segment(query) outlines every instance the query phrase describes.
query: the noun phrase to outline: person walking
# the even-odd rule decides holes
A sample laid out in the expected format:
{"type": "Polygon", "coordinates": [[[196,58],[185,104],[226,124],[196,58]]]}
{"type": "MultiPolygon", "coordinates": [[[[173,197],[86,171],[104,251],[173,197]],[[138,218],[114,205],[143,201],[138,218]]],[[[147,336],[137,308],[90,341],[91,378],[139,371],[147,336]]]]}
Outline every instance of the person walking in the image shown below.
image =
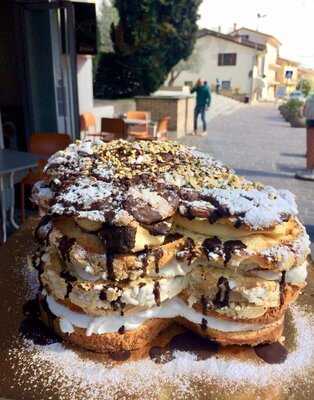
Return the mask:
{"type": "Polygon", "coordinates": [[[202,135],[205,135],[207,127],[206,124],[206,112],[209,107],[211,103],[211,94],[210,89],[206,81],[203,82],[200,78],[198,80],[194,86],[191,90],[191,94],[192,93],[196,92],[196,105],[194,111],[194,133],[196,136],[197,132],[198,117],[200,114],[202,121],[203,127],[203,131],[202,135]]]}
{"type": "Polygon", "coordinates": [[[216,78],[216,93],[219,94],[220,94],[221,90],[221,87],[222,83],[220,79],[218,78],[216,78]]]}

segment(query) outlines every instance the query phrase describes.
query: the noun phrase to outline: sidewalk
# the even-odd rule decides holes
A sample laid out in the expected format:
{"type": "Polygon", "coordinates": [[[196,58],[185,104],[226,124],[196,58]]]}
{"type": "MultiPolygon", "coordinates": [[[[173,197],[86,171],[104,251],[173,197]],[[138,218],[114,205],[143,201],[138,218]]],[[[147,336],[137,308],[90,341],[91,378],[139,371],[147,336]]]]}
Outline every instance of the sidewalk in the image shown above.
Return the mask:
{"type": "Polygon", "coordinates": [[[271,104],[253,105],[246,105],[236,110],[231,114],[209,118],[207,137],[190,136],[183,139],[184,143],[196,146],[202,150],[211,153],[214,157],[219,159],[235,169],[238,173],[244,175],[249,179],[256,180],[275,187],[289,189],[296,195],[301,218],[305,224],[313,242],[314,239],[314,183],[294,179],[295,171],[305,168],[305,159],[306,145],[305,128],[292,128],[283,120],[275,106],[271,104]]]}

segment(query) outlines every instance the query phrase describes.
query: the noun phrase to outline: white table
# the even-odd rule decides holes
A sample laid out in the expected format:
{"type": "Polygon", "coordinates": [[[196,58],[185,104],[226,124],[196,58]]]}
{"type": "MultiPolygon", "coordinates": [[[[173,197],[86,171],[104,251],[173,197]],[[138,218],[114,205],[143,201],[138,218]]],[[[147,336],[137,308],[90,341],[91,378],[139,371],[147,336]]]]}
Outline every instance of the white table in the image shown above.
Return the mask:
{"type": "Polygon", "coordinates": [[[37,165],[37,161],[43,157],[34,155],[29,153],[17,151],[2,149],[0,152],[0,192],[1,204],[2,226],[3,242],[6,242],[7,238],[7,234],[6,225],[7,221],[6,214],[5,186],[5,181],[4,179],[7,175],[9,178],[9,188],[12,192],[11,194],[12,198],[10,206],[10,222],[14,228],[18,229],[19,227],[14,218],[15,204],[15,198],[14,181],[15,173],[21,171],[36,167],[37,165]]]}

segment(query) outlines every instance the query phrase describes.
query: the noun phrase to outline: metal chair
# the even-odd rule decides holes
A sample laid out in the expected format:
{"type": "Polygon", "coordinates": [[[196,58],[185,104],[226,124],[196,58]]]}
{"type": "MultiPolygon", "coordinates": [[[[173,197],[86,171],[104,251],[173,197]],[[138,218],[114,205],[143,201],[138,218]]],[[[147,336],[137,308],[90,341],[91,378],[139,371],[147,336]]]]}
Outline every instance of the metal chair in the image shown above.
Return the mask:
{"type": "Polygon", "coordinates": [[[21,218],[22,224],[25,220],[25,186],[31,186],[35,184],[39,180],[43,179],[43,170],[48,158],[57,151],[65,149],[71,142],[71,138],[67,134],[53,133],[35,133],[31,135],[28,146],[28,151],[31,153],[42,156],[44,158],[40,160],[39,159],[37,168],[30,170],[26,176],[22,180],[20,186],[20,200],[21,218]]]}

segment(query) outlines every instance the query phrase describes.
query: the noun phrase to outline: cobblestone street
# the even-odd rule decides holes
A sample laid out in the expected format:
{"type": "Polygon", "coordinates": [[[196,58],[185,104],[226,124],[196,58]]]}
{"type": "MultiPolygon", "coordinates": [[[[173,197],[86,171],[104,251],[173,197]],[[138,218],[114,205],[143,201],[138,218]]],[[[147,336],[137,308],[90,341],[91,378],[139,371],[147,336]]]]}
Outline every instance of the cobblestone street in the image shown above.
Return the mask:
{"type": "MultiPolygon", "coordinates": [[[[314,238],[314,211],[313,196],[314,182],[295,180],[294,175],[296,171],[305,168],[306,136],[305,128],[292,128],[283,120],[275,106],[271,104],[242,107],[236,110],[231,114],[218,116],[210,120],[208,124],[208,135],[204,137],[189,136],[184,139],[184,143],[196,146],[203,151],[209,152],[216,158],[221,160],[249,179],[256,180],[275,187],[288,189],[296,194],[301,218],[305,224],[313,242],[314,238]]],[[[312,253],[314,249],[312,244],[312,253]]]]}

